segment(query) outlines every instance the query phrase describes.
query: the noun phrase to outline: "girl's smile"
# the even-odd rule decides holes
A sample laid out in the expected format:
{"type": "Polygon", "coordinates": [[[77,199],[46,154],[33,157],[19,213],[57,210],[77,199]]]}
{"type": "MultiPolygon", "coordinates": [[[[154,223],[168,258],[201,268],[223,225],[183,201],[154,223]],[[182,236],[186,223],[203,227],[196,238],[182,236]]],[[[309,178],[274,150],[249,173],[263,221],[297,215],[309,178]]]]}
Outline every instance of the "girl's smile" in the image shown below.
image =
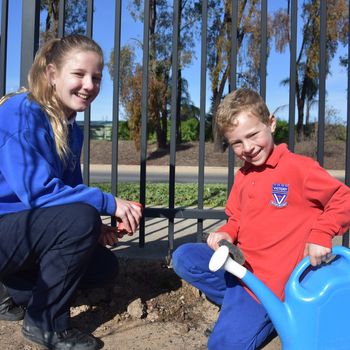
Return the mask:
{"type": "Polygon", "coordinates": [[[97,53],[90,51],[85,52],[76,50],[73,50],[68,53],[63,65],[59,70],[55,65],[51,64],[49,65],[47,70],[50,83],[55,89],[56,94],[60,101],[63,105],[66,113],[67,118],[74,113],[84,111],[96,97],[100,90],[100,84],[102,76],[102,65],[100,57],[97,53]]]}

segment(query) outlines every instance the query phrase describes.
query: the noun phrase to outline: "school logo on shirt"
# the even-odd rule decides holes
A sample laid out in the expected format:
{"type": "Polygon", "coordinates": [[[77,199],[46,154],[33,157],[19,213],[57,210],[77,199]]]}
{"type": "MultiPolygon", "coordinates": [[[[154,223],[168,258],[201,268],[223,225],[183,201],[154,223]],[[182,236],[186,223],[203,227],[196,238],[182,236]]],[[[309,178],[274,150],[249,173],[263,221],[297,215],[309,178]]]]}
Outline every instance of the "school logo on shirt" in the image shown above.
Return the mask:
{"type": "Polygon", "coordinates": [[[270,203],[275,206],[279,208],[283,208],[283,207],[287,206],[288,203],[286,201],[288,194],[288,185],[286,184],[273,184],[272,187],[272,193],[273,199],[270,203]]]}

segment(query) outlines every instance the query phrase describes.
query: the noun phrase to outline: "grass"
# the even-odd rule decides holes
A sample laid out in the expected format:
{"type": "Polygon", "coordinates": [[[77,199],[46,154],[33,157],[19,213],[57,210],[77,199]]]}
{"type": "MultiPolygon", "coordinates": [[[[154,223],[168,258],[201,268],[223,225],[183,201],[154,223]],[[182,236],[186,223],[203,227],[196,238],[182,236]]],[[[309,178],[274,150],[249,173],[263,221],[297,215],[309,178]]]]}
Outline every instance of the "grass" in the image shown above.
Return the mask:
{"type": "MultiPolygon", "coordinates": [[[[169,185],[162,183],[146,183],[146,206],[156,206],[167,207],[169,204],[169,185]]],[[[216,184],[206,184],[204,188],[203,198],[204,206],[209,208],[224,207],[227,200],[227,189],[226,185],[216,184]]],[[[183,184],[177,183],[175,186],[175,206],[180,207],[197,206],[198,200],[198,184],[183,184]]],[[[134,201],[139,201],[140,185],[135,183],[122,183],[118,185],[118,197],[134,201]]],[[[106,192],[111,192],[111,185],[107,183],[101,183],[97,184],[92,184],[93,187],[97,187],[106,192]]]]}

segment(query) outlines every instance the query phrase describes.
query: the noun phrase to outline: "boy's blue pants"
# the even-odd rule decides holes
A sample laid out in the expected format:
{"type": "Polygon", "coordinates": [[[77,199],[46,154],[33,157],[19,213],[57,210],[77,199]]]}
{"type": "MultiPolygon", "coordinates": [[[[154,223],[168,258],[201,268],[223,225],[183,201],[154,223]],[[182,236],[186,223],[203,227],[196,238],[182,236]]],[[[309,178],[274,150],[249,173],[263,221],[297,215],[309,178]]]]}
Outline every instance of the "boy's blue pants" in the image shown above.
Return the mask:
{"type": "Polygon", "coordinates": [[[269,336],[275,330],[263,306],[254,299],[242,286],[237,278],[222,269],[214,273],[209,270],[209,261],[214,251],[205,243],[188,243],[180,246],[173,254],[173,267],[176,273],[182,278],[200,290],[212,301],[221,306],[220,314],[208,341],[208,350],[235,350],[255,349],[261,345],[269,336]]]}

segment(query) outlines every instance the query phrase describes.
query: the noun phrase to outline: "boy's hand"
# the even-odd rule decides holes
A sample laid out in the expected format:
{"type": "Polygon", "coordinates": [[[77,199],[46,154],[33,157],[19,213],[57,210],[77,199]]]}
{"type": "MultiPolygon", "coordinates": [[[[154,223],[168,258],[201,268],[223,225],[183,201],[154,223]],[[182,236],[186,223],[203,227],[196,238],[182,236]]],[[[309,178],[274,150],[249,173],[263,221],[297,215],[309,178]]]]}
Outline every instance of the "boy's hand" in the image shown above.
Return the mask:
{"type": "Polygon", "coordinates": [[[219,247],[218,242],[223,239],[224,239],[230,242],[231,243],[233,243],[232,237],[227,233],[225,232],[214,232],[210,233],[207,239],[207,243],[213,250],[217,250],[219,247]]]}
{"type": "Polygon", "coordinates": [[[316,244],[308,243],[307,243],[304,250],[304,257],[309,256],[311,265],[314,266],[320,265],[321,263],[325,261],[330,257],[331,253],[331,249],[316,244]]]}

